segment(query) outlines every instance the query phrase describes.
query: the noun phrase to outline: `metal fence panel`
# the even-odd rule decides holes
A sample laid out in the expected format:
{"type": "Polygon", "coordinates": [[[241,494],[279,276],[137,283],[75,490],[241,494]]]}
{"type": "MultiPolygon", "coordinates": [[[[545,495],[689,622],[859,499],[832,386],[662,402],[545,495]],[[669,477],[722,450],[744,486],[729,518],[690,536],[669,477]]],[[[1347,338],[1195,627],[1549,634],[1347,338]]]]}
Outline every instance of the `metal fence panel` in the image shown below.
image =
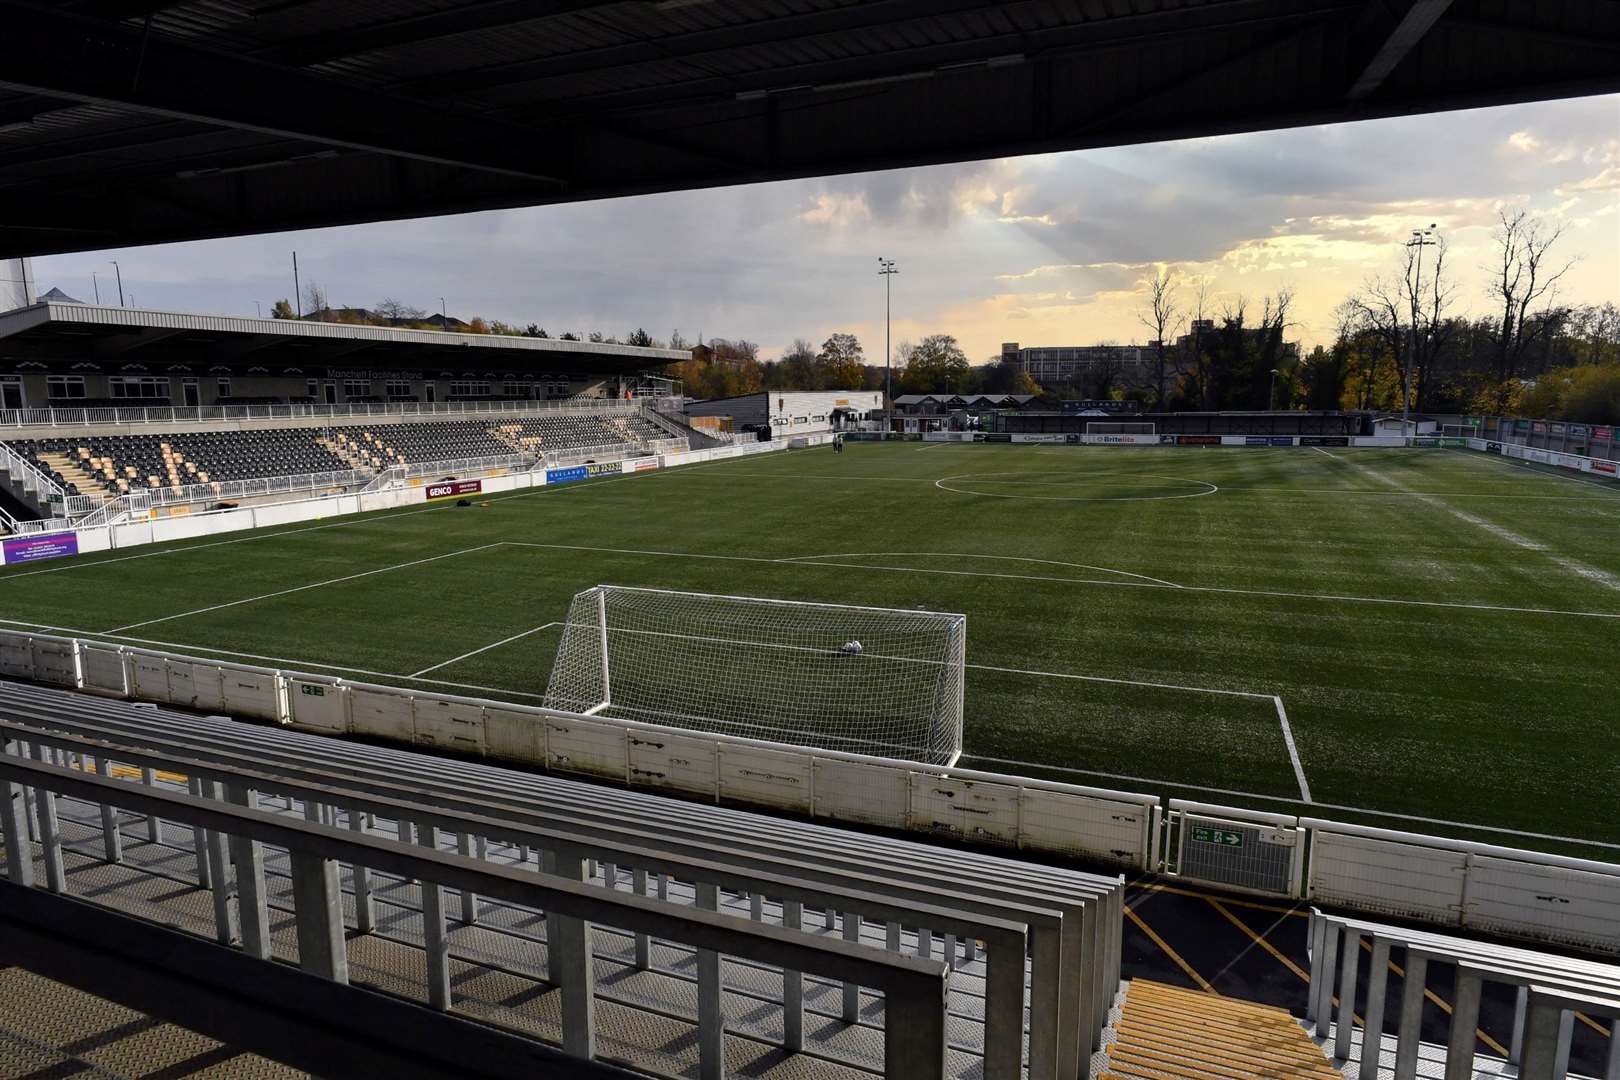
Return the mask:
{"type": "Polygon", "coordinates": [[[1472,929],[1501,933],[1564,945],[1620,954],[1620,876],[1538,864],[1475,854],[1470,857],[1464,924],[1472,929]]]}
{"type": "Polygon", "coordinates": [[[1285,896],[1293,893],[1295,861],[1300,857],[1302,837],[1298,830],[1285,825],[1236,820],[1183,812],[1180,821],[1178,872],[1180,876],[1256,892],[1285,896]]]}
{"type": "Polygon", "coordinates": [[[115,648],[86,646],[81,646],[80,655],[81,674],[85,688],[109,692],[126,697],[129,692],[125,655],[122,651],[115,648]]]}
{"type": "Polygon", "coordinates": [[[626,774],[626,729],[612,724],[581,720],[577,721],[549,718],[545,721],[547,728],[547,766],[560,770],[608,776],[623,780],[626,774]]]}
{"type": "Polygon", "coordinates": [[[895,828],[906,828],[911,782],[908,770],[837,759],[817,758],[814,764],[814,816],[895,828]]]}
{"type": "Polygon", "coordinates": [[[460,753],[482,754],[484,747],[484,731],[483,708],[467,703],[417,696],[415,700],[415,742],[419,745],[444,749],[460,753]]]}
{"type": "Polygon", "coordinates": [[[42,682],[69,687],[76,687],[79,682],[73,642],[41,639],[33,640],[35,678],[42,682]]]}
{"type": "Polygon", "coordinates": [[[231,713],[279,721],[284,717],[278,680],[273,674],[222,666],[222,710],[231,713]]]}
{"type": "Polygon", "coordinates": [[[1148,863],[1148,806],[1030,788],[1022,791],[1021,847],[1064,855],[1083,857],[1145,869],[1148,863]]]}
{"type": "Polygon", "coordinates": [[[346,688],[328,682],[292,677],[288,677],[287,684],[289,718],[293,725],[328,734],[348,734],[349,728],[346,688]]]}
{"type": "Polygon", "coordinates": [[[169,699],[172,703],[202,710],[217,710],[225,707],[221,689],[222,675],[217,665],[188,662],[172,658],[169,662],[169,699]]]}
{"type": "Polygon", "coordinates": [[[1467,853],[1336,833],[1317,828],[1314,835],[1307,897],[1365,912],[1456,925],[1462,909],[1467,853]]]}
{"type": "Polygon", "coordinates": [[[132,655],[131,665],[134,687],[132,697],[144,701],[166,703],[170,700],[169,685],[169,667],[167,659],[161,656],[139,653],[132,655]]]}
{"type": "Polygon", "coordinates": [[[391,739],[409,744],[414,740],[416,730],[412,706],[412,697],[407,694],[386,693],[367,689],[350,688],[350,730],[355,734],[391,739]]]}
{"type": "Polygon", "coordinates": [[[911,827],[958,836],[964,840],[998,842],[1013,846],[1019,844],[1020,788],[1014,785],[955,779],[922,772],[912,772],[911,777],[911,827]]]}
{"type": "Polygon", "coordinates": [[[510,761],[542,765],[547,759],[545,746],[547,729],[543,717],[523,711],[487,707],[485,711],[484,728],[485,752],[487,756],[510,761]]]}
{"type": "Polygon", "coordinates": [[[726,744],[719,749],[719,792],[725,798],[804,813],[810,812],[812,778],[810,754],[768,750],[749,746],[726,744]]]}
{"type": "Polygon", "coordinates": [[[627,736],[629,763],[629,782],[637,787],[713,796],[717,790],[718,775],[717,746],[710,738],[629,732],[627,736]]]}
{"type": "Polygon", "coordinates": [[[25,634],[0,631],[0,674],[7,675],[23,679],[32,679],[34,671],[33,653],[31,639],[25,634]]]}

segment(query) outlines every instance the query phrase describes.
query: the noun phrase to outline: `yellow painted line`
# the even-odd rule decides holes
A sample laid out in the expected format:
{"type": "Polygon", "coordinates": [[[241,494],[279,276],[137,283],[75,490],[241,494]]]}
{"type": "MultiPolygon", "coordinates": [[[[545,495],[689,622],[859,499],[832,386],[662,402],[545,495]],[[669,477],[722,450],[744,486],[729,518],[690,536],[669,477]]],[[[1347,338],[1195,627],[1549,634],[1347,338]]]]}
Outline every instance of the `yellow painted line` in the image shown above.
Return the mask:
{"type": "MultiPolygon", "coordinates": [[[[1509,1050],[1481,1029],[1476,1029],[1477,1037],[1501,1057],[1509,1056],[1509,1050]]],[[[1448,1016],[1454,1012],[1451,1006],[1432,991],[1425,987],[1425,996],[1448,1016]]],[[[1393,972],[1404,980],[1405,974],[1401,966],[1391,960],[1388,965],[1393,972]]],[[[1360,941],[1363,951],[1371,952],[1371,944],[1363,937],[1360,941]]]]}
{"type": "MultiPolygon", "coordinates": [[[[1301,910],[1297,907],[1288,907],[1245,900],[1226,898],[1222,897],[1220,902],[1233,906],[1294,916],[1308,919],[1308,912],[1301,910]]],[[[1143,880],[1130,883],[1130,887],[1138,888],[1143,890],[1202,899],[1212,899],[1211,894],[1196,890],[1143,880]]]]}
{"type": "Polygon", "coordinates": [[[1239,919],[1225,906],[1223,902],[1212,897],[1205,897],[1206,901],[1218,912],[1291,972],[1308,983],[1309,975],[1278,949],[1262,934],[1257,933],[1250,927],[1239,919]]]}
{"type": "Polygon", "coordinates": [[[1186,960],[1145,923],[1142,919],[1128,904],[1124,909],[1125,915],[1159,948],[1175,963],[1205,992],[1212,995],[1220,996],[1210,983],[1188,964],[1186,960]]]}

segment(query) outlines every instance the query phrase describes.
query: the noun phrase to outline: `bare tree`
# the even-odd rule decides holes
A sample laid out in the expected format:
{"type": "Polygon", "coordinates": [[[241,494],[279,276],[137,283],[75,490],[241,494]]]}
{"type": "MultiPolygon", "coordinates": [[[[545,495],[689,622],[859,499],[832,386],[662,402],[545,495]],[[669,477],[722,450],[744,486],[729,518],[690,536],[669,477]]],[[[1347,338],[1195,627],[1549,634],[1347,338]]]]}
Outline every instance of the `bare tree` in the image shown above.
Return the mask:
{"type": "Polygon", "coordinates": [[[331,317],[330,303],[324,287],[315,281],[310,281],[304,285],[304,310],[308,314],[304,317],[319,321],[330,321],[331,317]]]}
{"type": "Polygon", "coordinates": [[[374,305],[374,313],[380,318],[389,322],[415,322],[424,319],[427,314],[424,310],[408,304],[394,297],[385,297],[374,305]]]}
{"type": "Polygon", "coordinates": [[[1148,284],[1147,306],[1137,313],[1139,320],[1154,334],[1156,403],[1161,408],[1167,396],[1166,378],[1169,371],[1169,358],[1173,355],[1167,346],[1166,340],[1181,317],[1174,273],[1166,268],[1160,268],[1148,284]]]}
{"type": "Polygon", "coordinates": [[[1210,375],[1208,358],[1205,352],[1207,331],[1212,324],[1209,315],[1212,299],[1212,281],[1206,274],[1198,278],[1193,290],[1190,335],[1191,355],[1182,358],[1182,366],[1190,373],[1197,404],[1200,409],[1210,409],[1210,375]]]}
{"type": "Polygon", "coordinates": [[[1419,411],[1424,407],[1437,361],[1457,324],[1446,315],[1455,298],[1455,286],[1449,281],[1446,263],[1447,246],[1444,237],[1438,237],[1429,245],[1435,252],[1425,267],[1417,243],[1404,246],[1403,263],[1399,276],[1376,275],[1366,280],[1360,290],[1346,301],[1353,315],[1353,329],[1370,331],[1384,347],[1402,378],[1403,398],[1419,411]],[[1405,385],[1408,357],[1413,385],[1405,385]]]}
{"type": "Polygon", "coordinates": [[[1542,335],[1553,333],[1561,320],[1550,318],[1559,281],[1575,262],[1571,259],[1558,263],[1550,252],[1564,231],[1562,226],[1551,227],[1521,210],[1510,216],[1503,211],[1494,237],[1498,246],[1499,261],[1486,269],[1492,274],[1488,292],[1503,306],[1495,372],[1499,385],[1518,375],[1528,350],[1542,335]],[[1540,303],[1542,317],[1536,318],[1531,309],[1540,303]]]}

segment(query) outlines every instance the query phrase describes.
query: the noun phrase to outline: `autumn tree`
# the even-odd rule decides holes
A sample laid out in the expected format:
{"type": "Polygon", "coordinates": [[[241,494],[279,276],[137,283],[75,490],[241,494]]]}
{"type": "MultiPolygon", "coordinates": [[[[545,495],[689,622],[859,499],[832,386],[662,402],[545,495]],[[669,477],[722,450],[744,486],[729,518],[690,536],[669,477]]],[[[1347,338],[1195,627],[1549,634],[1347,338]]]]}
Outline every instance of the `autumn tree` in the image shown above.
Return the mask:
{"type": "Polygon", "coordinates": [[[827,338],[815,359],[822,387],[831,390],[858,390],[862,388],[866,379],[865,359],[861,345],[853,334],[840,332],[833,334],[827,338]]]}
{"type": "Polygon", "coordinates": [[[272,317],[278,319],[295,319],[296,316],[292,306],[287,298],[277,299],[272,308],[272,317]]]}
{"type": "Polygon", "coordinates": [[[314,281],[309,281],[304,287],[303,306],[307,313],[305,317],[320,321],[330,321],[330,303],[325,287],[314,281]]]}
{"type": "Polygon", "coordinates": [[[420,321],[425,318],[426,312],[422,309],[406,303],[394,297],[385,297],[374,305],[373,310],[378,317],[390,323],[410,323],[420,321]]]}
{"type": "Polygon", "coordinates": [[[776,366],[776,384],[783,389],[802,390],[818,389],[818,374],[816,366],[816,354],[812,345],[805,339],[797,338],[782,356],[776,366]]]}
{"type": "Polygon", "coordinates": [[[970,364],[954,336],[943,334],[934,334],[927,337],[910,349],[901,378],[906,393],[948,393],[966,389],[970,373],[970,364]]]}

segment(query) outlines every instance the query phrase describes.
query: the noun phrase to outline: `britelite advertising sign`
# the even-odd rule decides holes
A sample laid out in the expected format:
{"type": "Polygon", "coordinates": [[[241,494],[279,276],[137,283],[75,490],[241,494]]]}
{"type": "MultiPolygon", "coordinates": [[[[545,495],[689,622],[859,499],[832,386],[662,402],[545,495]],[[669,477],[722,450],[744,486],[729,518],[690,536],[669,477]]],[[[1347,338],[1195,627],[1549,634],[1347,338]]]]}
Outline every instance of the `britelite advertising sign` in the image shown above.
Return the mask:
{"type": "Polygon", "coordinates": [[[479,493],[481,489],[481,480],[444,481],[427,485],[425,489],[425,496],[428,501],[479,493]]]}
{"type": "Polygon", "coordinates": [[[36,561],[78,554],[76,532],[66,532],[8,539],[3,542],[3,561],[7,564],[36,561]]]}

